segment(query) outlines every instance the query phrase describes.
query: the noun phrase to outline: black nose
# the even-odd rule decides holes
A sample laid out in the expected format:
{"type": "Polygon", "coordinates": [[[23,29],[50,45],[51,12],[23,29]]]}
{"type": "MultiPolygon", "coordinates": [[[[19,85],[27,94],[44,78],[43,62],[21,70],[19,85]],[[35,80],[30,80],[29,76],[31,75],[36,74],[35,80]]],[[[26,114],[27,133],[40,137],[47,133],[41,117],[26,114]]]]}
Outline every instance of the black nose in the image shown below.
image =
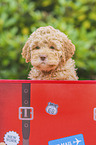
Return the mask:
{"type": "Polygon", "coordinates": [[[43,62],[46,58],[46,56],[42,56],[44,55],[40,56],[40,58],[43,62]]]}

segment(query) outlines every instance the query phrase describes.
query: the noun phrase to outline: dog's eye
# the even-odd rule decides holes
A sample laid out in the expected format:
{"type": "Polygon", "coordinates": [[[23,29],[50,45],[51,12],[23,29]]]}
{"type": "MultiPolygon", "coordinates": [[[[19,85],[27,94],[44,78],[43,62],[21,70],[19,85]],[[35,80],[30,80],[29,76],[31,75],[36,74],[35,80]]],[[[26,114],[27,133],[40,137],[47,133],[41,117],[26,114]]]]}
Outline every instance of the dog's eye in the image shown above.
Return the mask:
{"type": "Polygon", "coordinates": [[[35,49],[40,49],[40,47],[38,46],[36,46],[35,49]]]}
{"type": "Polygon", "coordinates": [[[54,49],[56,49],[52,46],[49,48],[54,49]]]}

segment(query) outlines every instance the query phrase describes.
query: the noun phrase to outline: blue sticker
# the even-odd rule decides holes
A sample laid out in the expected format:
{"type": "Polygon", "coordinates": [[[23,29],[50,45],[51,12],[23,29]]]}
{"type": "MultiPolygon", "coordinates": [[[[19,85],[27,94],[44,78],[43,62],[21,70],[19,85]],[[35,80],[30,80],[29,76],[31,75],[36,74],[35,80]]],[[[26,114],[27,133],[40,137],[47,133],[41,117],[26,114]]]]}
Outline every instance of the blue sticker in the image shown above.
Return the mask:
{"type": "Polygon", "coordinates": [[[83,135],[81,134],[77,134],[79,135],[76,135],[64,138],[53,140],[48,142],[48,145],[85,145],[83,135]]]}

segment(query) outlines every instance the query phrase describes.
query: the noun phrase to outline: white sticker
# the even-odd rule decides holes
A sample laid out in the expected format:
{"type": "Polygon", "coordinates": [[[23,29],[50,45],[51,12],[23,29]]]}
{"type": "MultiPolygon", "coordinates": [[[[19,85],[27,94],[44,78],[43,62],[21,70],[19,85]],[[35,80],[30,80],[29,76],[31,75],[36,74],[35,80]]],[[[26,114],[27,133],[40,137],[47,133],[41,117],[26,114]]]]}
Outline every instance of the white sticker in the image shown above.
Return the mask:
{"type": "Polygon", "coordinates": [[[94,121],[96,121],[96,108],[94,108],[94,121]]]}
{"type": "Polygon", "coordinates": [[[6,133],[4,139],[5,144],[10,145],[17,145],[19,143],[20,139],[19,135],[15,132],[14,131],[10,131],[6,133]]]}
{"type": "Polygon", "coordinates": [[[58,111],[58,105],[53,103],[49,102],[46,108],[46,112],[51,115],[56,115],[58,111]]]}

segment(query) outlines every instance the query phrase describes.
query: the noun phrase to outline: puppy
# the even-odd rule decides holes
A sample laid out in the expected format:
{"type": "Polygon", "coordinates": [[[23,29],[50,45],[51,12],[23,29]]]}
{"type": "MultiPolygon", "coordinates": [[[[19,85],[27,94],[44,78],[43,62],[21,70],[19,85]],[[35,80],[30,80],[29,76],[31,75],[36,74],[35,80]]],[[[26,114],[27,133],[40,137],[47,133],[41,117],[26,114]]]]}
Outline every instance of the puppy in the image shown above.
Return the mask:
{"type": "Polygon", "coordinates": [[[32,66],[33,66],[29,74],[29,78],[32,80],[78,80],[78,78],[76,74],[76,71],[74,61],[71,57],[73,56],[75,50],[75,46],[72,44],[71,40],[68,39],[66,35],[58,30],[57,30],[50,26],[45,26],[47,27],[41,27],[31,34],[24,47],[23,48],[22,55],[26,60],[27,64],[29,62],[31,62],[32,66]]]}

